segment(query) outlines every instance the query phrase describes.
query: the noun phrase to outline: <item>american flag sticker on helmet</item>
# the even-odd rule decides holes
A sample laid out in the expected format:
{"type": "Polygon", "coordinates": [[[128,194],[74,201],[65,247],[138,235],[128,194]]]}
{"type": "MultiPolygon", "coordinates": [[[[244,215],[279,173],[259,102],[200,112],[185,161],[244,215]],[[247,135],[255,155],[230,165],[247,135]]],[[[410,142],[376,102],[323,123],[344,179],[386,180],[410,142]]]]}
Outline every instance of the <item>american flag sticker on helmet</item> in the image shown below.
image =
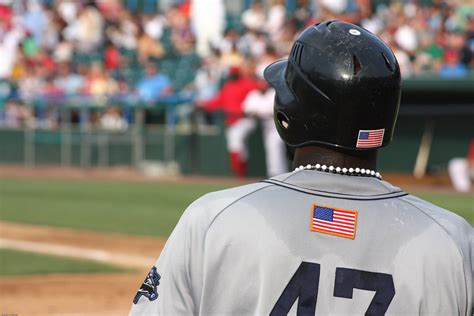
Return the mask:
{"type": "Polygon", "coordinates": [[[357,211],[353,210],[345,210],[322,206],[314,204],[312,206],[312,212],[310,228],[311,231],[353,239],[355,239],[357,219],[357,211]]]}
{"type": "Polygon", "coordinates": [[[356,148],[373,148],[382,146],[384,135],[385,129],[379,129],[377,130],[359,130],[358,138],[357,139],[356,148]]]}

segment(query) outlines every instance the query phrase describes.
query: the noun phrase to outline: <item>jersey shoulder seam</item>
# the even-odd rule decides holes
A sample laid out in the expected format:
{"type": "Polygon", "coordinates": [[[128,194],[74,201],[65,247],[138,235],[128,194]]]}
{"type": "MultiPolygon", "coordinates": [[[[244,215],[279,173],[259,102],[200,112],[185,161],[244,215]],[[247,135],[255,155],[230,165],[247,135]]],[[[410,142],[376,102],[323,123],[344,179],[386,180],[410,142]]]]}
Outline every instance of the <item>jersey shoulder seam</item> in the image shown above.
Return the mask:
{"type": "Polygon", "coordinates": [[[354,200],[365,200],[363,201],[378,200],[396,198],[407,195],[409,194],[401,190],[399,191],[389,192],[380,194],[368,195],[363,196],[338,193],[334,192],[310,189],[287,183],[279,180],[270,179],[261,181],[262,182],[271,184],[282,187],[299,192],[312,195],[339,199],[354,200]]]}
{"type": "Polygon", "coordinates": [[[417,209],[423,214],[434,222],[443,230],[445,234],[449,236],[449,238],[456,246],[461,254],[462,258],[462,251],[460,250],[458,245],[450,233],[440,224],[438,220],[437,220],[426,212],[421,208],[411,202],[401,198],[400,200],[412,206],[417,209]]]}
{"type": "MultiPolygon", "coordinates": [[[[298,173],[292,172],[287,176],[287,177],[281,180],[275,180],[274,178],[266,179],[268,180],[279,181],[283,182],[288,180],[292,177],[296,175],[298,173]]],[[[265,180],[261,182],[266,182],[266,180],[265,180]]]]}
{"type": "Polygon", "coordinates": [[[266,183],[267,185],[260,188],[254,190],[245,194],[229,203],[229,204],[225,206],[219,211],[217,213],[212,219],[206,229],[206,231],[205,235],[206,235],[210,228],[218,217],[226,210],[231,206],[244,198],[249,196],[262,190],[272,186],[270,183],[266,183]]]}
{"type": "MultiPolygon", "coordinates": [[[[465,257],[462,250],[461,251],[460,247],[448,230],[443,227],[444,226],[439,223],[440,222],[426,212],[421,208],[411,202],[406,200],[402,198],[398,199],[408,204],[417,209],[423,214],[436,224],[448,237],[455,246],[461,258],[463,268],[464,286],[466,296],[465,299],[466,304],[468,303],[469,299],[467,296],[468,287],[467,283],[468,281],[464,272],[464,267],[465,257]]],[[[466,305],[466,311],[470,311],[469,306],[466,305]]]]}
{"type": "MultiPolygon", "coordinates": [[[[219,211],[217,213],[212,219],[205,230],[203,240],[204,240],[203,253],[207,252],[206,251],[206,241],[208,233],[211,227],[217,218],[226,210],[231,206],[239,201],[244,198],[262,190],[272,186],[273,185],[269,184],[267,185],[262,187],[254,190],[243,195],[236,199],[232,201],[227,205],[225,206],[219,211]]],[[[200,302],[202,299],[202,295],[201,293],[201,298],[199,298],[200,302]]]]}

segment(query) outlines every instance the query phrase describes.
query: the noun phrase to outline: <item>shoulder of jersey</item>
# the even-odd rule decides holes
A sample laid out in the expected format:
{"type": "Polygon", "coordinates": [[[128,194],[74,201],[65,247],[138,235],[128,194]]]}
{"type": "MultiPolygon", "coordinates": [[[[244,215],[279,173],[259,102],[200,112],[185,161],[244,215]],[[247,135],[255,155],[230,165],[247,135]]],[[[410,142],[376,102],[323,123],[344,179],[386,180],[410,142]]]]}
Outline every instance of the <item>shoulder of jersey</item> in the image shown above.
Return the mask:
{"type": "Polygon", "coordinates": [[[258,191],[266,187],[272,186],[271,184],[265,183],[253,183],[250,184],[213,192],[204,195],[193,202],[186,210],[183,216],[189,217],[190,220],[195,220],[211,222],[213,218],[214,218],[228,207],[241,199],[258,191]]]}
{"type": "Polygon", "coordinates": [[[474,242],[474,229],[464,218],[450,211],[437,206],[426,201],[411,195],[409,195],[402,198],[401,199],[410,204],[431,219],[435,223],[441,227],[448,235],[458,243],[462,243],[467,242],[473,244],[474,242]]]}

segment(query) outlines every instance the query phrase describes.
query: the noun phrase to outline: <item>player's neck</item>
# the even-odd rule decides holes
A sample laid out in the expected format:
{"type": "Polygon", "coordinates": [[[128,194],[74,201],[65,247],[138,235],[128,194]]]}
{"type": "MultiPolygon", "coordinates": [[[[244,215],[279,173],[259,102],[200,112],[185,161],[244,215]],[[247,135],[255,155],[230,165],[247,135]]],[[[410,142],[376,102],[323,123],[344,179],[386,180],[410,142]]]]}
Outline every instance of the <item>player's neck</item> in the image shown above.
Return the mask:
{"type": "Polygon", "coordinates": [[[293,162],[293,168],[310,164],[318,164],[337,167],[355,168],[358,167],[372,170],[376,170],[377,150],[356,152],[336,150],[332,148],[319,146],[307,146],[305,147],[301,147],[296,149],[293,162]]]}

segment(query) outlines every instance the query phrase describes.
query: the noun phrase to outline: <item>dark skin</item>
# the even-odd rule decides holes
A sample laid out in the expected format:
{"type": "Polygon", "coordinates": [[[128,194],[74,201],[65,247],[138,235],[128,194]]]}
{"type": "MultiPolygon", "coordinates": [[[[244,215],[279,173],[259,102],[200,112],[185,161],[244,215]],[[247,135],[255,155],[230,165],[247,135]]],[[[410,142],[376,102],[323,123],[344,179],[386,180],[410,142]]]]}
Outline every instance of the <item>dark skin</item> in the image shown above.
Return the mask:
{"type": "Polygon", "coordinates": [[[339,149],[318,145],[311,145],[308,146],[296,148],[293,161],[293,168],[296,168],[300,166],[305,166],[309,164],[313,165],[318,164],[337,167],[356,168],[356,167],[373,170],[376,170],[377,162],[377,150],[361,151],[352,151],[339,149]]]}

